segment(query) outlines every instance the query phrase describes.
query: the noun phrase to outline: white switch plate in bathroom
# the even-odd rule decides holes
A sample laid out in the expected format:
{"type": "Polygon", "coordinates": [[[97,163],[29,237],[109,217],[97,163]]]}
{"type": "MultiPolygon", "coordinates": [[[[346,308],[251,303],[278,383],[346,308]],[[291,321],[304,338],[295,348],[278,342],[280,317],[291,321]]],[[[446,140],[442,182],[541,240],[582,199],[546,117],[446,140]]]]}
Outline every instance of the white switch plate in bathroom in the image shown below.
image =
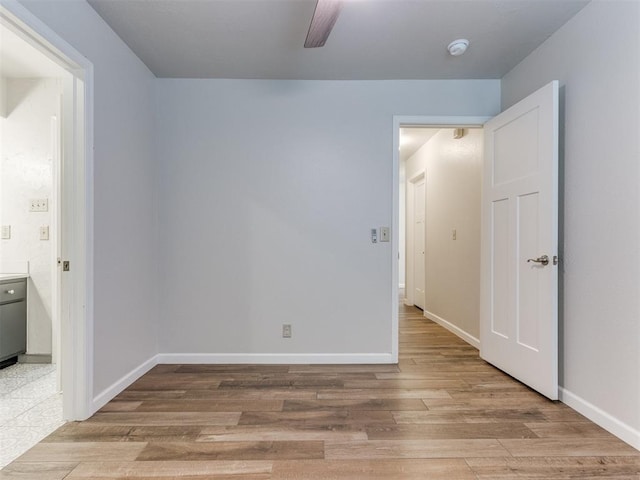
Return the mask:
{"type": "Polygon", "coordinates": [[[390,240],[390,231],[389,227],[380,227],[380,241],[383,242],[389,242],[390,240]]]}
{"type": "Polygon", "coordinates": [[[40,240],[49,240],[49,226],[41,226],[40,229],[40,240]]]}
{"type": "Polygon", "coordinates": [[[3,225],[1,228],[1,238],[4,239],[10,239],[11,237],[11,226],[9,225],[3,225]]]}
{"type": "Polygon", "coordinates": [[[47,212],[48,210],[48,199],[34,199],[30,200],[30,206],[29,211],[32,212],[47,212]]]}

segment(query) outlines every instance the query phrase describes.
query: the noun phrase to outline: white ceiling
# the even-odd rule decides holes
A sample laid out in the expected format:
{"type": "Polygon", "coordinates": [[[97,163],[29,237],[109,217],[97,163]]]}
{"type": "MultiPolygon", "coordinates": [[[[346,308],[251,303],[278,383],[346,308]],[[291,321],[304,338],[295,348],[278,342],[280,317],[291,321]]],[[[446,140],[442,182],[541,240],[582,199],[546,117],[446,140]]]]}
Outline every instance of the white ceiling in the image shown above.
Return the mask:
{"type": "Polygon", "coordinates": [[[64,75],[64,70],[58,65],[42,53],[4,26],[0,25],[0,77],[9,78],[27,78],[50,77],[58,77],[64,75]]]}
{"type": "Polygon", "coordinates": [[[91,5],[154,73],[157,77],[208,78],[328,79],[403,79],[500,78],[587,4],[588,0],[347,0],[324,48],[307,49],[303,46],[316,0],[88,0],[91,5]],[[448,43],[460,37],[468,38],[472,45],[463,57],[451,57],[446,50],[448,43]]]}
{"type": "Polygon", "coordinates": [[[409,158],[436,134],[439,130],[438,128],[416,127],[405,127],[400,128],[399,147],[400,154],[399,157],[401,162],[405,161],[409,158]]]}

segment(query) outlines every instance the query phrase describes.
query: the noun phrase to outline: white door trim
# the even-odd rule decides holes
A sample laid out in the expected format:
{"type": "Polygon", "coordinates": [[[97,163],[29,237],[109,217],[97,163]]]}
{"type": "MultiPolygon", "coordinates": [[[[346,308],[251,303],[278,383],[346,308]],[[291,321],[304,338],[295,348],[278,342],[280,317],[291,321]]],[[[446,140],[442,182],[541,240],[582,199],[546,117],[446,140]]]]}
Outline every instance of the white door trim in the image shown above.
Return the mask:
{"type": "Polygon", "coordinates": [[[0,22],[62,67],[72,75],[72,96],[64,101],[70,102],[69,109],[74,114],[63,119],[62,129],[65,135],[72,135],[65,140],[72,147],[65,150],[65,155],[71,155],[72,175],[72,185],[68,186],[70,201],[64,213],[65,217],[74,220],[67,228],[69,238],[65,239],[66,249],[72,270],[67,273],[70,297],[70,323],[61,326],[61,357],[63,400],[63,415],[66,420],[84,420],[93,413],[93,280],[94,276],[93,255],[93,94],[93,64],[16,0],[2,0],[0,7],[0,22]]]}
{"type": "Polygon", "coordinates": [[[392,148],[393,152],[392,177],[392,228],[390,260],[392,265],[391,292],[391,314],[392,322],[391,349],[394,362],[398,362],[399,340],[399,318],[398,314],[399,300],[399,276],[398,267],[399,245],[399,168],[400,164],[399,157],[399,131],[400,127],[420,126],[425,127],[481,127],[492,117],[486,116],[417,116],[393,115],[393,137],[392,148]]]}

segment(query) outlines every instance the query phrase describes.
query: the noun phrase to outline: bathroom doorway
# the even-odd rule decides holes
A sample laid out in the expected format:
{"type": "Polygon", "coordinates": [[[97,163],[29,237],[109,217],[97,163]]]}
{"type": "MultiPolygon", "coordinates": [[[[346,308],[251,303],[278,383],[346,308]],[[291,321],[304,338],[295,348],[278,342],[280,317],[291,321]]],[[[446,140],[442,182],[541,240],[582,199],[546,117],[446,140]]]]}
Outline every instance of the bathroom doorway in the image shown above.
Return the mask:
{"type": "Polygon", "coordinates": [[[2,296],[1,323],[11,326],[11,346],[1,360],[13,365],[0,371],[0,392],[3,407],[0,420],[0,464],[4,465],[29,448],[66,420],[82,420],[92,411],[92,318],[93,304],[92,199],[93,165],[92,141],[93,109],[93,67],[88,61],[17,2],[0,4],[0,80],[0,148],[2,152],[0,170],[0,223],[2,227],[0,246],[0,279],[9,283],[2,296]]]}
{"type": "Polygon", "coordinates": [[[71,74],[47,57],[5,25],[0,25],[0,214],[2,230],[0,243],[0,395],[3,407],[0,413],[0,435],[2,442],[0,465],[8,463],[32,443],[47,435],[63,423],[63,404],[60,353],[60,276],[57,263],[60,256],[61,180],[62,135],[61,126],[64,83],[71,81],[71,74]]]}

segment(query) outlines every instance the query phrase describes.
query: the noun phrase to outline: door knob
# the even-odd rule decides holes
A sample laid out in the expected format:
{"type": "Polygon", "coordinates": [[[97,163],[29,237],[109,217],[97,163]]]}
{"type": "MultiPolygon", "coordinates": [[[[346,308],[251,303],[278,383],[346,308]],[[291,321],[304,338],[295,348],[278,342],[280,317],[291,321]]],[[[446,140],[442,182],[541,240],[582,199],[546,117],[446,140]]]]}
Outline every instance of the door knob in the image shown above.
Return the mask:
{"type": "Polygon", "coordinates": [[[534,259],[528,259],[527,262],[528,263],[532,262],[541,264],[544,266],[548,265],[549,261],[549,257],[547,255],[543,255],[539,257],[534,259]]]}

